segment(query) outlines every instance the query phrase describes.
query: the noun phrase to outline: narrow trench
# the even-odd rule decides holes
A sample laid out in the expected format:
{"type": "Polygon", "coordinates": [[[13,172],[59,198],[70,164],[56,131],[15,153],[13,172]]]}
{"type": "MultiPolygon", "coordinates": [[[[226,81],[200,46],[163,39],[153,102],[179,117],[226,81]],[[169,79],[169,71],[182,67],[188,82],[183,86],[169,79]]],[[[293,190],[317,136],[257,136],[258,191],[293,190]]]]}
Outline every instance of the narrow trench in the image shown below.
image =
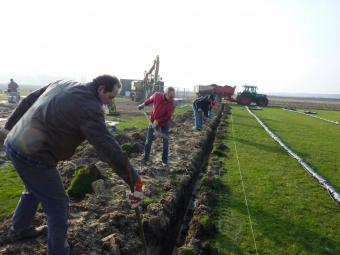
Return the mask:
{"type": "Polygon", "coordinates": [[[191,181],[189,185],[183,190],[181,192],[177,206],[174,211],[174,214],[171,220],[169,229],[168,230],[161,245],[161,252],[158,254],[167,255],[175,255],[178,247],[180,247],[184,243],[191,218],[192,218],[195,207],[196,194],[199,189],[201,181],[200,178],[202,172],[206,169],[215,138],[216,134],[217,126],[218,128],[224,107],[223,103],[217,113],[217,115],[213,122],[210,126],[211,130],[207,132],[205,143],[202,144],[202,151],[198,152],[198,156],[193,158],[192,166],[194,170],[194,173],[191,181]]]}

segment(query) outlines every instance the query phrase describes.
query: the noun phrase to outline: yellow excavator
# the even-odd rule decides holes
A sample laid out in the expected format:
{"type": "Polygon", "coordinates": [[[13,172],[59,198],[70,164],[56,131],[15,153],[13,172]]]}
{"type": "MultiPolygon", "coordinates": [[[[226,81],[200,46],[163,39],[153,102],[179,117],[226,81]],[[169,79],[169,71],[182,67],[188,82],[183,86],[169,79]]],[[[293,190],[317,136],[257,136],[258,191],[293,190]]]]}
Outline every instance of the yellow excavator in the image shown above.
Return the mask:
{"type": "Polygon", "coordinates": [[[155,92],[163,92],[164,90],[164,83],[159,75],[159,68],[160,64],[159,57],[157,54],[155,61],[154,59],[152,67],[149,70],[144,72],[144,79],[139,81],[133,81],[132,83],[130,96],[131,100],[138,102],[145,100],[147,98],[155,92]]]}

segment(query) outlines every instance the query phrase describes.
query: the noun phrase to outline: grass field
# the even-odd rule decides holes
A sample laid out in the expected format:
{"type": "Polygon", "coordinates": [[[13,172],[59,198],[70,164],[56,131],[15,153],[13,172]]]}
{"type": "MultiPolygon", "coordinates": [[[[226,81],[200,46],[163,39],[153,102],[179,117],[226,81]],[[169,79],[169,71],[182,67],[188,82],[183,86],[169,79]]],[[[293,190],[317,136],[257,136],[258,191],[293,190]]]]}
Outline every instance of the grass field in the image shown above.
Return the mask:
{"type": "Polygon", "coordinates": [[[116,128],[119,130],[123,130],[129,128],[139,128],[137,129],[147,128],[148,124],[148,120],[143,116],[136,116],[132,117],[124,118],[113,116],[108,116],[107,115],[106,120],[113,121],[117,121],[116,128]]]}
{"type": "Polygon", "coordinates": [[[0,184],[1,182],[0,189],[0,221],[5,217],[11,213],[14,209],[17,203],[18,199],[20,195],[23,190],[23,186],[21,181],[12,165],[8,164],[7,164],[0,166],[0,184]]]}
{"type": "Polygon", "coordinates": [[[340,111],[330,110],[312,110],[317,113],[316,117],[317,116],[334,121],[336,121],[340,122],[340,111]]]}
{"type": "Polygon", "coordinates": [[[340,208],[333,202],[329,196],[302,167],[275,143],[257,122],[244,108],[233,106],[233,117],[235,136],[232,135],[232,129],[231,120],[229,119],[229,127],[224,131],[228,134],[225,141],[230,148],[228,157],[223,159],[223,170],[224,174],[221,178],[224,184],[218,195],[218,203],[215,209],[217,213],[216,222],[218,229],[217,235],[212,241],[222,254],[256,254],[254,243],[248,217],[234,143],[236,144],[242,174],[254,231],[258,254],[340,254],[340,208]]]}
{"type": "Polygon", "coordinates": [[[290,147],[294,151],[315,168],[316,171],[324,177],[340,191],[340,127],[331,123],[326,122],[319,119],[313,118],[292,112],[284,111],[282,109],[274,108],[266,108],[261,111],[255,111],[256,115],[290,147]]]}

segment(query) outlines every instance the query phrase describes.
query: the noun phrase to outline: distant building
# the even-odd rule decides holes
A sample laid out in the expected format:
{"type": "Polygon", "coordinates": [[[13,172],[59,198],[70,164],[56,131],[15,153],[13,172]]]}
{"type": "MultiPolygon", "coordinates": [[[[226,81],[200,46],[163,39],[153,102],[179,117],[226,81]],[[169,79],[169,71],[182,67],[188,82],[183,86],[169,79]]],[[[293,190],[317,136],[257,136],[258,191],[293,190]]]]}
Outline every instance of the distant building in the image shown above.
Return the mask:
{"type": "Polygon", "coordinates": [[[120,79],[122,86],[121,90],[119,95],[122,96],[129,96],[130,92],[131,92],[131,88],[132,82],[138,80],[136,79],[120,79]]]}

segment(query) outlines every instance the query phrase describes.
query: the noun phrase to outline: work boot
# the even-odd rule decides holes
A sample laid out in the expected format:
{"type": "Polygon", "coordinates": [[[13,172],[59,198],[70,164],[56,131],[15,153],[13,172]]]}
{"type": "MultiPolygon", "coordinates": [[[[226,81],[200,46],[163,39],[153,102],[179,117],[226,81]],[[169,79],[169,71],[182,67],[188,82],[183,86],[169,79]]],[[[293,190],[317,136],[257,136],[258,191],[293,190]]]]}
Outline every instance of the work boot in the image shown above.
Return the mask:
{"type": "Polygon", "coordinates": [[[20,233],[16,233],[12,228],[10,229],[9,236],[12,240],[13,242],[22,240],[27,239],[35,238],[41,235],[46,235],[47,233],[48,228],[47,225],[43,225],[38,227],[37,228],[31,227],[25,230],[20,233]]]}

